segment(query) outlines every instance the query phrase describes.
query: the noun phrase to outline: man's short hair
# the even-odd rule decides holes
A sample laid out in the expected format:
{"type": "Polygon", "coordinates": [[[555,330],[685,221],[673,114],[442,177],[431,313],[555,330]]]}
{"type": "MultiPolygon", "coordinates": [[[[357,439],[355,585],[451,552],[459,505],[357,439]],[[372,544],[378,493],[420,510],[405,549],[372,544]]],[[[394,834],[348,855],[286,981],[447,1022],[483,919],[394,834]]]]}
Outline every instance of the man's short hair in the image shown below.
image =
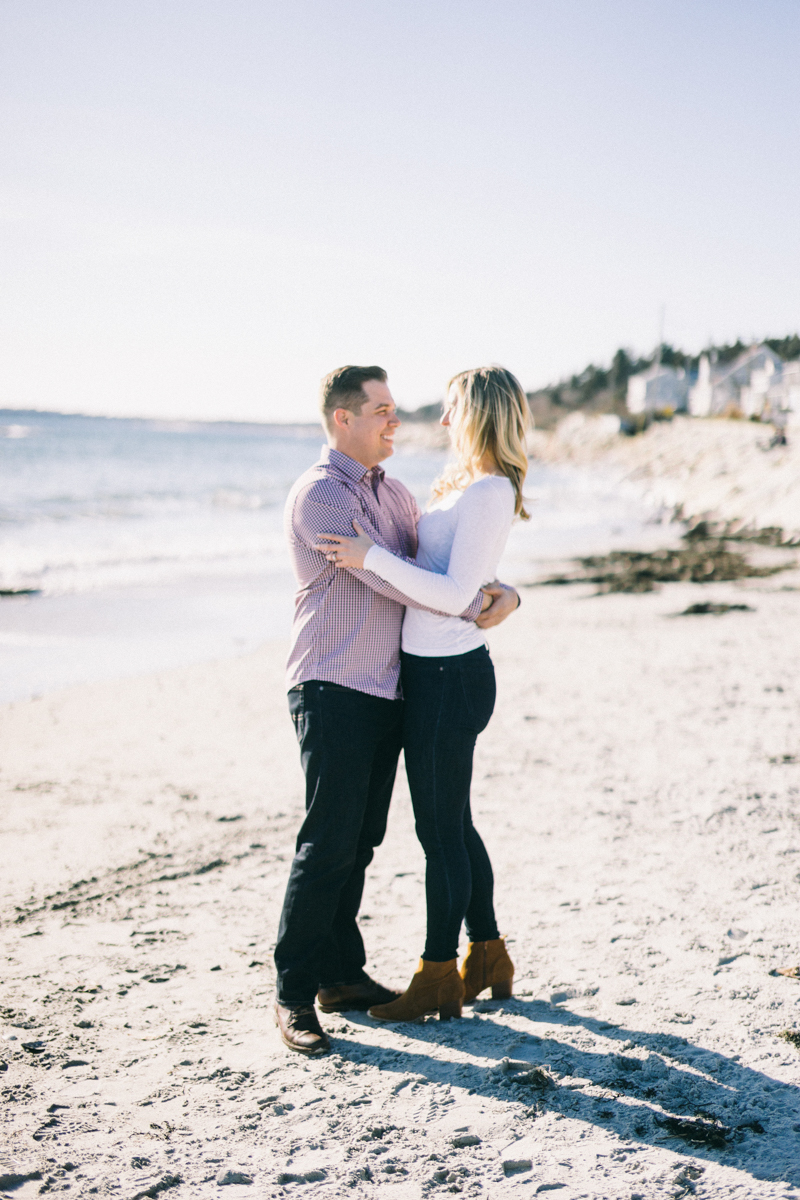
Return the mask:
{"type": "Polygon", "coordinates": [[[340,407],[359,414],[367,398],[362,386],[369,381],[387,382],[387,372],[379,366],[370,366],[364,367],[349,365],[330,372],[321,382],[320,405],[324,423],[328,426],[333,412],[340,407]]]}

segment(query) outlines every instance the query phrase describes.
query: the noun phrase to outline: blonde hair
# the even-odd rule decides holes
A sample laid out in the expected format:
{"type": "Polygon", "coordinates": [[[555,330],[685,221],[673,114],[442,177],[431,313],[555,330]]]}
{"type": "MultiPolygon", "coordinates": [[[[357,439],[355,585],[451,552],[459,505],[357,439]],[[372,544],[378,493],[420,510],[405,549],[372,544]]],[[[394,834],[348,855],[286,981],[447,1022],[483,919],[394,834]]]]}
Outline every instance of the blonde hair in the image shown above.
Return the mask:
{"type": "Polygon", "coordinates": [[[446,468],[433,485],[432,496],[435,501],[453,490],[461,490],[470,484],[480,472],[482,462],[488,454],[493,457],[498,472],[509,479],[515,492],[515,514],[525,521],[531,516],[524,508],[523,486],[528,467],[526,432],[530,422],[530,412],[526,397],[517,379],[502,367],[492,366],[465,371],[455,376],[448,385],[448,403],[455,392],[451,423],[458,462],[446,468]]]}

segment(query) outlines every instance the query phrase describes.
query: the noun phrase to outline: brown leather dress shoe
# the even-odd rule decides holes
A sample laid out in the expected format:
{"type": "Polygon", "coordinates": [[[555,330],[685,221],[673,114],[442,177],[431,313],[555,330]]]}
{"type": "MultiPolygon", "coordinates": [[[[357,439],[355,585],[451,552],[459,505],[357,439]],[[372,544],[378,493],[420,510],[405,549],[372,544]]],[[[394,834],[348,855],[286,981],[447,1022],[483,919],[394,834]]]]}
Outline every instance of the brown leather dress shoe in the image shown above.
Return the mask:
{"type": "Polygon", "coordinates": [[[295,1007],[287,1007],[276,1002],[274,1008],[275,1021],[284,1044],[290,1049],[309,1056],[324,1054],[330,1050],[330,1043],[328,1037],[321,1027],[314,1005],[306,1005],[295,1007]]]}
{"type": "Polygon", "coordinates": [[[325,1013],[353,1011],[365,1011],[374,1005],[391,1003],[401,994],[397,991],[391,990],[365,976],[363,980],[350,985],[340,984],[318,989],[317,1001],[321,1011],[325,1013]]]}

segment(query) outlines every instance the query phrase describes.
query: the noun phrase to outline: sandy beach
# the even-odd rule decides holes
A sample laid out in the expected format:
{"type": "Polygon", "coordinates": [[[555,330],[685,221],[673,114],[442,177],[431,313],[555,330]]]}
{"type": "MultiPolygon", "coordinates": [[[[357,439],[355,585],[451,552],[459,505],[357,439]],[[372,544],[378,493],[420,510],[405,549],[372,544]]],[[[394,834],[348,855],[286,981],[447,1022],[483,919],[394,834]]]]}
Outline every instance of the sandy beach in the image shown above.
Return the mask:
{"type": "Polygon", "coordinates": [[[649,502],[679,510],[686,517],[712,517],[716,522],[752,529],[781,528],[785,536],[800,541],[800,443],[795,430],[791,430],[787,445],[770,448],[771,426],[744,420],[700,419],[678,416],[674,420],[654,423],[642,434],[630,438],[618,436],[616,418],[587,416],[578,411],[561,422],[554,432],[533,432],[530,449],[537,458],[550,463],[563,462],[598,467],[637,487],[649,502]]]}
{"type": "MultiPolygon", "coordinates": [[[[621,1200],[800,1200],[800,385],[798,85],[800,2],[409,4],[5,0],[0,7],[0,210],[0,1200],[621,1200]],[[347,769],[365,804],[367,834],[383,816],[377,768],[364,795],[355,759],[367,737],[327,759],[357,701],[328,695],[337,682],[384,691],[399,623],[340,575],[361,560],[362,516],[384,596],[412,597],[434,616],[408,625],[408,649],[470,659],[421,687],[425,729],[459,733],[418,768],[434,775],[419,823],[428,847],[456,817],[467,740],[489,694],[480,635],[466,634],[457,614],[491,574],[519,593],[522,605],[486,637],[496,670],[497,704],[475,752],[470,811],[493,862],[496,919],[515,967],[512,993],[392,1025],[357,1011],[323,1014],[319,1057],[289,1050],[308,1012],[276,1026],[275,942],[307,791],[285,681],[293,628],[294,678],[323,673],[323,695],[294,706],[310,769],[332,784],[306,856],[319,921],[301,880],[295,913],[313,943],[336,899],[324,891],[346,855],[347,769]],[[411,557],[446,579],[407,577],[411,557]],[[415,502],[431,518],[414,540],[415,502]]],[[[384,841],[368,866],[359,919],[374,982],[406,992],[426,944],[425,862],[401,756],[384,841]]],[[[477,937],[491,935],[484,859],[473,841],[469,856],[482,884],[469,907],[477,937]]],[[[460,847],[441,846],[446,888],[458,909],[460,847]]],[[[454,953],[444,920],[436,955],[454,953]]],[[[296,974],[284,998],[311,995],[296,974]]]]}
{"type": "MultiPolygon", "coordinates": [[[[126,1197],[234,1194],[417,1197],[458,1192],[492,1198],[557,1191],[562,1197],[789,1196],[800,1194],[800,1053],[780,1035],[799,1026],[800,983],[769,972],[800,961],[797,910],[800,768],[797,721],[800,573],[714,586],[672,583],[651,594],[595,596],[590,586],[526,589],[520,613],[490,636],[499,679],[498,709],[478,748],[473,804],[496,866],[498,914],[518,971],[513,1000],[478,1002],[460,1021],[384,1027],[359,1014],[324,1019],[334,1041],[331,1056],[308,1062],[284,1050],[272,1024],[272,945],[301,805],[301,770],[281,684],[285,645],[271,643],[252,655],[115,683],[88,684],[1,709],[3,824],[3,1123],[0,1190],[16,1198],[57,1190],[126,1197]],[[721,617],[674,616],[700,598],[748,605],[721,617]]],[[[401,773],[387,838],[371,869],[362,914],[372,974],[404,987],[423,944],[423,866],[401,773]]]]}

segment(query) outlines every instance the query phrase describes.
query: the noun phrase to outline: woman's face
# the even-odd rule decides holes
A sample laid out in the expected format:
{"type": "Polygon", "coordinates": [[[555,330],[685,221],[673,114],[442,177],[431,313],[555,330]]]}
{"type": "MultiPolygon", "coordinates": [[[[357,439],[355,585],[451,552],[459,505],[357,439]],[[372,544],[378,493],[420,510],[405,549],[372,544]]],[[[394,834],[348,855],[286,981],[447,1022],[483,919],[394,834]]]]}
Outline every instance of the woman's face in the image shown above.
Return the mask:
{"type": "Polygon", "coordinates": [[[447,428],[452,441],[454,434],[454,429],[457,419],[458,393],[456,388],[452,386],[444,403],[443,413],[439,423],[447,428]]]}

